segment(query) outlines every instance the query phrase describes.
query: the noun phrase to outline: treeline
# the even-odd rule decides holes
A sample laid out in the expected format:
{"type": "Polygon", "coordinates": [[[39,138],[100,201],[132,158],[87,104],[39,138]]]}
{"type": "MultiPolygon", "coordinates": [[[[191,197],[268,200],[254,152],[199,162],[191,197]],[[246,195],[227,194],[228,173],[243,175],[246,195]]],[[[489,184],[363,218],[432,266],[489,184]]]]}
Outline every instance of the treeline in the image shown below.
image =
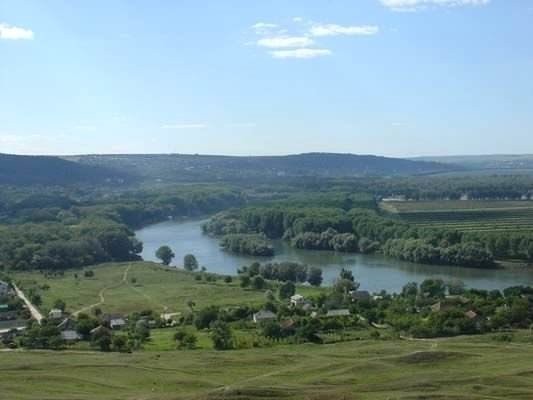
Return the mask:
{"type": "Polygon", "coordinates": [[[304,249],[329,250],[366,253],[381,252],[386,255],[408,261],[430,264],[439,264],[481,267],[492,267],[495,263],[495,258],[533,260],[533,234],[517,232],[513,234],[493,232],[489,234],[475,233],[462,233],[458,231],[434,228],[419,228],[403,222],[382,216],[373,210],[355,209],[348,211],[336,208],[289,208],[273,206],[271,207],[250,207],[217,215],[204,226],[204,231],[214,235],[238,233],[243,234],[263,234],[272,239],[282,238],[290,241],[293,246],[304,249]]]}
{"type": "Polygon", "coordinates": [[[188,216],[208,213],[243,203],[244,198],[240,192],[217,187],[189,187],[185,188],[168,188],[164,190],[114,193],[108,197],[97,192],[88,193],[75,190],[70,192],[50,190],[39,194],[32,191],[24,192],[19,188],[11,193],[2,192],[4,225],[0,225],[0,268],[19,269],[59,270],[110,261],[127,261],[139,259],[139,254],[142,250],[142,245],[134,236],[133,228],[172,217],[188,216]]]}
{"type": "Polygon", "coordinates": [[[313,286],[320,286],[322,282],[322,270],[317,267],[308,267],[307,265],[291,262],[269,263],[261,264],[256,262],[248,266],[243,267],[238,271],[242,281],[243,276],[246,277],[253,278],[259,276],[266,280],[297,283],[303,283],[307,282],[313,286]]]}
{"type": "Polygon", "coordinates": [[[275,253],[273,247],[270,243],[264,236],[256,234],[231,234],[223,237],[220,242],[221,247],[229,251],[236,253],[255,256],[271,256],[275,253]]]}

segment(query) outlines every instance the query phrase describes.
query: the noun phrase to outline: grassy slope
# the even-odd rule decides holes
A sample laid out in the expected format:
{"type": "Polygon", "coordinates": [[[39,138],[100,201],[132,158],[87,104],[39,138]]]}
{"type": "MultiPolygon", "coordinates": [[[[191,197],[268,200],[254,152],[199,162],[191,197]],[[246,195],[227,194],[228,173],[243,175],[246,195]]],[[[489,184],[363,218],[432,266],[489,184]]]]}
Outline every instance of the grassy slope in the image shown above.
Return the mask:
{"type": "Polygon", "coordinates": [[[422,341],[359,341],[328,345],[308,345],[276,346],[272,348],[224,352],[198,351],[141,352],[132,354],[116,354],[60,352],[10,352],[1,354],[0,393],[8,399],[116,399],[333,399],[533,399],[533,342],[518,344],[502,344],[483,337],[422,341]]]}
{"type": "MultiPolygon", "coordinates": [[[[146,262],[126,263],[106,264],[89,268],[95,272],[94,278],[86,278],[80,270],[67,271],[63,277],[48,278],[37,272],[20,273],[13,275],[24,290],[46,284],[51,288],[39,291],[43,299],[42,310],[49,310],[58,297],[66,301],[67,311],[73,312],[99,302],[99,295],[103,292],[105,302],[98,306],[105,312],[118,312],[127,313],[148,309],[152,309],[158,312],[164,311],[166,306],[169,312],[186,310],[188,300],[193,300],[198,308],[213,304],[224,306],[249,304],[247,305],[261,304],[265,299],[264,292],[239,287],[238,278],[231,284],[224,283],[221,278],[216,282],[195,281],[193,274],[172,268],[164,268],[157,264],[146,262]],[[134,277],[137,283],[131,282],[134,277]]],[[[298,290],[305,295],[318,289],[302,288],[298,290]]]]}

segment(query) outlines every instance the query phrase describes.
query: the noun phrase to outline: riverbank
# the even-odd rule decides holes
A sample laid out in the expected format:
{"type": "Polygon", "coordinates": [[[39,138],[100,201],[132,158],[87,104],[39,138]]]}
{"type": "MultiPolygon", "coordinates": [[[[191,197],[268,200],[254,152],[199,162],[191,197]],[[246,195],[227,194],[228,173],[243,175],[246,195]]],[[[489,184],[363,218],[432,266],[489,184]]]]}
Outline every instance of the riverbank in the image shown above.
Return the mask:
{"type": "Polygon", "coordinates": [[[156,261],[155,252],[161,245],[169,245],[176,255],[173,265],[181,266],[184,254],[194,254],[201,266],[205,266],[208,271],[225,275],[236,275],[238,268],[256,262],[276,262],[289,261],[296,262],[323,269],[324,285],[332,284],[343,268],[351,270],[363,289],[373,292],[384,290],[398,293],[407,282],[420,282],[429,278],[438,278],[447,281],[463,281],[467,287],[491,290],[520,285],[533,285],[533,268],[524,268],[482,269],[451,266],[442,266],[419,264],[404,262],[377,255],[338,253],[331,251],[305,250],[296,249],[282,241],[274,241],[275,257],[256,257],[233,254],[222,250],[217,239],[203,234],[201,227],[205,219],[187,219],[182,221],[168,221],[146,227],[136,232],[137,236],[144,244],[144,249],[141,255],[145,260],[156,261]]]}

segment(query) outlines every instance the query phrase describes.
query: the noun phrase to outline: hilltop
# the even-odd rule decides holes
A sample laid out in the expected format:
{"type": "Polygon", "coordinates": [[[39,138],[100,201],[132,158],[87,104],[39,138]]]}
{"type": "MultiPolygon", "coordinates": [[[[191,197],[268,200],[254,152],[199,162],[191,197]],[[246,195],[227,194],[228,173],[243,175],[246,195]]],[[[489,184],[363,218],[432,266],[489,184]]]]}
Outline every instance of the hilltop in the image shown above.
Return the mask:
{"type": "Polygon", "coordinates": [[[87,183],[100,183],[108,181],[122,181],[127,178],[127,174],[118,172],[101,166],[94,166],[77,163],[53,156],[30,156],[3,154],[0,153],[0,184],[27,185],[37,184],[52,185],[57,185],[87,183]]]}
{"type": "Polygon", "coordinates": [[[391,176],[424,175],[460,170],[458,167],[434,162],[418,161],[369,155],[330,153],[307,153],[282,156],[228,156],[206,155],[162,154],[115,155],[86,155],[66,157],[67,160],[75,161],[83,165],[106,167],[134,174],[146,179],[155,179],[167,181],[230,180],[267,179],[290,177],[336,177],[391,176]]]}

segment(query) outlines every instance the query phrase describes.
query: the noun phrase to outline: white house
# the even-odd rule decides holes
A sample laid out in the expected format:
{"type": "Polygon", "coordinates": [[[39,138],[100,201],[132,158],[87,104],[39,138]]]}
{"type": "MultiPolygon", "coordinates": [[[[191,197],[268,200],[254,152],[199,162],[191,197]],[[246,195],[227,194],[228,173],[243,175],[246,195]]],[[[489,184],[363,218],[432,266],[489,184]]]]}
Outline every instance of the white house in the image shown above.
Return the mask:
{"type": "Polygon", "coordinates": [[[335,310],[329,310],[326,315],[326,317],[337,317],[350,316],[350,311],[347,309],[339,309],[335,310]]]}
{"type": "Polygon", "coordinates": [[[296,294],[290,297],[290,304],[293,306],[300,306],[304,304],[305,303],[305,299],[302,295],[298,294],[296,294]]]}
{"type": "Polygon", "coordinates": [[[61,319],[63,316],[63,311],[59,309],[51,309],[48,315],[49,318],[52,319],[61,319]]]}
{"type": "Polygon", "coordinates": [[[273,312],[266,310],[262,310],[258,312],[253,314],[253,320],[256,324],[257,323],[274,320],[278,317],[273,312]]]}

